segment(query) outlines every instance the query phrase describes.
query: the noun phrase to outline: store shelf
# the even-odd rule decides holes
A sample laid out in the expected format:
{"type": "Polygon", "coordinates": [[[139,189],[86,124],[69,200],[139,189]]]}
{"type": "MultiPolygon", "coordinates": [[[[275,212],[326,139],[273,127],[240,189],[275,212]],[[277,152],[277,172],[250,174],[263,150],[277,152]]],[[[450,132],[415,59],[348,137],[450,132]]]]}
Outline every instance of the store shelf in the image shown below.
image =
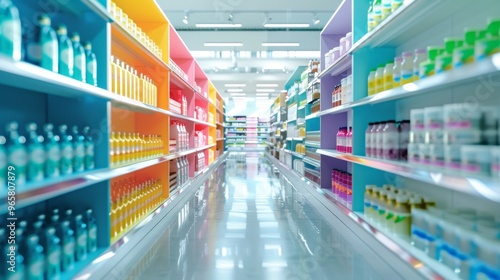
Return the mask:
{"type": "Polygon", "coordinates": [[[309,120],[314,119],[318,117],[319,117],[319,112],[315,112],[317,113],[312,113],[305,117],[305,120],[309,120]]]}
{"type": "Polygon", "coordinates": [[[305,144],[305,146],[316,148],[320,148],[320,142],[312,141],[307,141],[306,139],[305,144]]]}
{"type": "Polygon", "coordinates": [[[313,159],[310,158],[306,156],[303,157],[303,162],[319,168],[320,166],[320,161],[313,159]]]}
{"type": "Polygon", "coordinates": [[[480,178],[465,176],[458,174],[452,174],[435,170],[419,168],[405,162],[397,162],[340,153],[334,150],[318,149],[317,153],[327,156],[366,166],[423,182],[460,192],[482,197],[495,202],[500,202],[500,181],[489,178],[480,178]]]}
{"type": "Polygon", "coordinates": [[[336,62],[330,65],[330,66],[320,73],[318,77],[321,78],[327,75],[336,76],[347,71],[348,70],[352,68],[352,57],[350,53],[345,53],[344,55],[339,58],[336,62]]]}
{"type": "Polygon", "coordinates": [[[296,157],[303,158],[304,158],[305,155],[297,152],[292,151],[291,154],[296,157]]]}
{"type": "Polygon", "coordinates": [[[304,139],[304,137],[287,137],[286,140],[289,141],[303,141],[304,139]]]}
{"type": "Polygon", "coordinates": [[[216,141],[224,141],[226,139],[224,138],[220,138],[216,139],[216,141]]]}
{"type": "Polygon", "coordinates": [[[218,126],[220,126],[224,127],[224,124],[219,122],[216,122],[217,127],[218,126]]]}
{"type": "Polygon", "coordinates": [[[406,0],[402,6],[392,14],[372,31],[364,36],[352,46],[351,54],[365,48],[372,48],[382,46],[398,46],[412,39],[416,34],[420,34],[425,31],[436,26],[440,22],[457,11],[464,8],[466,5],[470,5],[470,1],[464,0],[443,0],[439,1],[429,0],[406,0]]]}
{"type": "MultiPolygon", "coordinates": [[[[111,16],[108,12],[104,6],[95,0],[80,0],[81,4],[85,5],[88,9],[92,10],[95,14],[99,16],[104,20],[108,22],[111,22],[112,20],[111,16]]],[[[72,2],[70,3],[72,4],[68,6],[73,10],[75,14],[79,15],[83,13],[81,12],[87,10],[80,7],[83,5],[78,5],[78,2],[74,1],[76,2],[72,2]]],[[[70,2],[64,1],[62,1],[68,3],[70,2]]],[[[62,0],[57,0],[60,1],[62,0]]]]}
{"type": "Polygon", "coordinates": [[[171,71],[170,80],[170,82],[174,84],[178,87],[182,89],[188,89],[194,92],[195,94],[195,98],[198,98],[198,96],[202,97],[198,92],[189,82],[185,80],[175,72],[173,71],[171,71]]]}

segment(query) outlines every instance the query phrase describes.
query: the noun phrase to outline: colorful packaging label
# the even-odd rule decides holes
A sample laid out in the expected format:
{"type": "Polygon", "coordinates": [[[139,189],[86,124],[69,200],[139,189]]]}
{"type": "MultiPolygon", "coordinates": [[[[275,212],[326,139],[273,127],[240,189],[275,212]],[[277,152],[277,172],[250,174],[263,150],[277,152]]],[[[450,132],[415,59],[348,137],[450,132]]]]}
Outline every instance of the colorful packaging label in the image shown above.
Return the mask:
{"type": "Polygon", "coordinates": [[[35,279],[40,280],[44,279],[44,262],[43,258],[39,257],[36,261],[35,259],[32,264],[28,266],[28,279],[35,279]]]}
{"type": "Polygon", "coordinates": [[[73,149],[71,143],[63,143],[61,149],[62,147],[61,167],[61,174],[71,174],[73,171],[73,156],[74,158],[73,149]]]}
{"type": "Polygon", "coordinates": [[[385,75],[384,78],[384,90],[389,90],[393,88],[393,81],[394,79],[392,75],[385,75]]]}
{"type": "Polygon", "coordinates": [[[401,82],[402,84],[406,84],[412,82],[413,82],[413,70],[402,70],[401,73],[401,82]]]}
{"type": "Polygon", "coordinates": [[[474,54],[475,56],[475,49],[473,48],[462,48],[454,51],[453,60],[453,62],[454,68],[458,68],[463,66],[464,65],[468,64],[473,63],[475,59],[474,54]]]}

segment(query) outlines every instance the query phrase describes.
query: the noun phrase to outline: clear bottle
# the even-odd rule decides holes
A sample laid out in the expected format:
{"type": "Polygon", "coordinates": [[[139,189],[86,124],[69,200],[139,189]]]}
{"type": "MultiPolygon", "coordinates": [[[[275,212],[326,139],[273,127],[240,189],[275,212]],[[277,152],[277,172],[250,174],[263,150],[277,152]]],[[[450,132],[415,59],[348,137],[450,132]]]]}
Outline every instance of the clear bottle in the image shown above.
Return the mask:
{"type": "Polygon", "coordinates": [[[378,158],[383,158],[383,130],[385,126],[385,122],[380,122],[378,126],[375,135],[376,141],[375,152],[376,150],[375,157],[378,158]]]}
{"type": "Polygon", "coordinates": [[[86,63],[86,81],[87,83],[92,85],[97,86],[97,62],[95,54],[92,51],[92,44],[89,42],[85,42],[83,46],[85,51],[86,63]]]}
{"type": "Polygon", "coordinates": [[[385,65],[381,64],[377,69],[375,75],[375,93],[379,93],[383,91],[384,87],[384,73],[385,65]]]}
{"type": "Polygon", "coordinates": [[[401,68],[402,70],[401,66],[403,59],[401,56],[397,56],[394,61],[393,74],[393,88],[396,88],[401,86],[402,85],[401,74],[402,76],[401,68]]]}
{"type": "Polygon", "coordinates": [[[59,64],[58,67],[59,73],[65,76],[69,77],[73,77],[74,65],[74,59],[73,46],[70,39],[67,35],[67,29],[65,25],[59,25],[56,31],[58,40],[59,48],[58,47],[59,53],[58,60],[59,64]]]}
{"type": "Polygon", "coordinates": [[[60,137],[54,134],[54,125],[49,123],[44,126],[45,136],[45,150],[46,154],[45,169],[45,176],[48,178],[54,178],[59,177],[60,173],[61,159],[61,154],[60,137]]]}
{"type": "Polygon", "coordinates": [[[404,85],[413,82],[414,69],[413,65],[414,57],[414,53],[412,52],[404,52],[403,55],[403,60],[401,64],[401,84],[404,85]]]}
{"type": "Polygon", "coordinates": [[[394,12],[402,5],[404,0],[392,0],[392,12],[394,12]]]}
{"type": "Polygon", "coordinates": [[[85,213],[85,221],[87,225],[88,229],[87,250],[90,253],[95,252],[97,249],[97,230],[96,220],[94,216],[93,211],[92,209],[87,209],[85,213]]]}
{"type": "Polygon", "coordinates": [[[62,253],[61,242],[60,238],[56,234],[56,229],[52,226],[47,226],[43,232],[40,238],[41,244],[45,249],[45,275],[46,279],[59,279],[61,272],[61,267],[62,253]]]}
{"type": "Polygon", "coordinates": [[[61,265],[62,271],[67,271],[73,269],[75,262],[75,246],[76,244],[74,230],[70,226],[70,221],[64,220],[60,223],[58,235],[61,237],[62,253],[62,260],[61,265]]]}
{"type": "Polygon", "coordinates": [[[20,248],[22,251],[22,255],[26,257],[25,268],[26,266],[26,273],[27,279],[34,280],[43,280],[44,278],[45,259],[44,254],[44,248],[40,244],[40,238],[42,237],[37,234],[30,234],[26,239],[24,243],[20,248]]]}
{"type": "Polygon", "coordinates": [[[6,130],[9,135],[7,143],[7,152],[9,165],[13,166],[15,170],[15,183],[18,188],[26,184],[27,178],[27,167],[29,158],[27,149],[26,144],[26,138],[18,133],[18,122],[12,122],[6,125],[6,130]]]}
{"type": "Polygon", "coordinates": [[[73,171],[76,172],[83,172],[85,169],[84,160],[85,162],[85,137],[81,134],[79,133],[78,128],[77,126],[73,126],[72,129],[74,155],[73,160],[73,171]]]}
{"type": "Polygon", "coordinates": [[[38,18],[38,24],[35,30],[34,34],[30,34],[24,41],[26,41],[26,54],[25,58],[27,62],[37,65],[54,72],[58,72],[58,45],[56,33],[54,31],[51,27],[51,19],[45,14],[41,14],[38,18]]]}
{"type": "Polygon", "coordinates": [[[17,7],[13,4],[11,0],[0,0],[0,53],[1,53],[9,57],[15,61],[21,60],[22,44],[22,32],[21,21],[17,7]]]}
{"type": "Polygon", "coordinates": [[[374,23],[374,27],[376,27],[381,23],[382,19],[382,0],[374,0],[373,5],[373,13],[374,23]]]}
{"type": "Polygon", "coordinates": [[[393,82],[394,78],[393,75],[394,65],[394,61],[389,61],[386,65],[384,69],[384,75],[383,73],[384,79],[384,83],[383,90],[389,90],[393,88],[393,82]]]}
{"type": "Polygon", "coordinates": [[[60,167],[61,175],[68,175],[73,173],[74,150],[74,146],[72,142],[73,141],[73,137],[67,134],[67,129],[68,129],[67,125],[60,125],[59,129],[61,140],[61,165],[60,167]]]}
{"type": "Polygon", "coordinates": [[[370,156],[376,158],[377,156],[377,130],[380,124],[379,122],[375,122],[374,124],[373,122],[373,126],[370,133],[371,147],[371,151],[370,156]]]}
{"type": "Polygon", "coordinates": [[[398,160],[399,156],[399,133],[395,120],[391,120],[386,123],[382,133],[383,137],[383,159],[390,160],[398,160]]]}
{"type": "Polygon", "coordinates": [[[389,17],[392,12],[392,0],[382,0],[382,15],[381,20],[383,21],[388,17],[389,17]]]}
{"type": "Polygon", "coordinates": [[[6,188],[7,190],[7,172],[8,160],[7,149],[6,144],[7,140],[4,136],[0,135],[0,194],[4,195],[6,188]]]}
{"type": "MultiPolygon", "coordinates": [[[[370,1],[369,6],[369,8],[367,13],[368,21],[367,19],[368,25],[368,32],[371,32],[375,27],[375,23],[373,11],[373,1],[370,1]]],[[[333,61],[332,59],[331,61],[333,61]]]]}
{"type": "Polygon", "coordinates": [[[415,55],[413,65],[414,70],[413,71],[413,80],[415,81],[420,79],[420,64],[426,61],[427,61],[427,50],[425,49],[416,49],[415,51],[415,55]]]}
{"type": "Polygon", "coordinates": [[[369,123],[369,124],[365,132],[365,154],[367,157],[371,157],[371,141],[373,125],[374,125],[373,123],[369,123]]]}
{"type": "Polygon", "coordinates": [[[408,197],[403,195],[397,195],[396,199],[396,203],[394,209],[394,233],[401,235],[410,235],[411,227],[411,211],[408,197]]]}
{"type": "Polygon", "coordinates": [[[405,121],[401,121],[398,128],[399,132],[399,159],[403,161],[408,161],[408,145],[410,142],[410,131],[411,129],[409,120],[403,120],[405,121]]]}
{"type": "Polygon", "coordinates": [[[82,82],[86,82],[86,60],[85,51],[83,47],[80,42],[80,35],[77,33],[73,33],[71,37],[72,45],[73,45],[74,59],[74,67],[73,78],[77,80],[82,82]]]}
{"type": "Polygon", "coordinates": [[[376,82],[375,78],[376,70],[374,67],[370,72],[368,78],[368,94],[369,96],[375,94],[376,88],[376,82]]]}
{"type": "Polygon", "coordinates": [[[83,132],[85,148],[85,158],[84,162],[85,170],[90,170],[94,169],[95,165],[95,155],[95,145],[92,137],[90,134],[90,127],[87,126],[83,128],[83,132]]]}
{"type": "Polygon", "coordinates": [[[371,200],[374,186],[375,187],[377,187],[372,185],[368,185],[365,187],[364,200],[364,214],[367,219],[370,220],[372,219],[371,210],[372,205],[371,200]]]}
{"type": "Polygon", "coordinates": [[[386,205],[387,199],[387,190],[383,189],[380,189],[378,193],[378,204],[377,202],[378,207],[378,211],[376,220],[381,227],[384,228],[385,225],[384,220],[385,222],[386,212],[387,203],[386,205]]]}
{"type": "Polygon", "coordinates": [[[28,149],[28,154],[27,177],[28,181],[33,182],[42,181],[44,178],[44,167],[46,156],[44,146],[44,136],[38,135],[37,130],[38,127],[36,123],[30,123],[26,126],[26,130],[28,137],[27,147],[28,149]]]}
{"type": "Polygon", "coordinates": [[[76,240],[76,253],[75,251],[76,260],[79,261],[85,260],[87,257],[87,248],[88,230],[87,226],[83,220],[83,216],[80,214],[74,217],[75,232],[76,240]]]}
{"type": "Polygon", "coordinates": [[[384,222],[384,226],[388,231],[393,232],[394,230],[394,222],[393,224],[394,218],[394,213],[396,203],[396,199],[397,195],[394,191],[389,191],[387,195],[386,204],[386,214],[384,222]]]}

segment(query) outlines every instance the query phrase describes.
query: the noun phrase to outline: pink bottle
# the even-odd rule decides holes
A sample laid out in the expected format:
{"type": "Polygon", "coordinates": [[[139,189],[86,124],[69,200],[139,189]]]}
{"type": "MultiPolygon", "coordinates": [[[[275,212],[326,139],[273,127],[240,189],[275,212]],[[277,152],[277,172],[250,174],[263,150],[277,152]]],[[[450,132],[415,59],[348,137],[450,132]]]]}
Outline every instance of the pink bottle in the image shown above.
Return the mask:
{"type": "Polygon", "coordinates": [[[343,134],[343,129],[344,128],[340,127],[337,133],[336,137],[336,150],[339,152],[343,151],[342,150],[343,134]]]}
{"type": "Polygon", "coordinates": [[[373,126],[371,130],[370,136],[371,144],[370,149],[371,147],[371,153],[370,151],[371,157],[377,157],[377,132],[376,134],[379,124],[381,123],[376,122],[372,124],[374,125],[373,126]]]}
{"type": "Polygon", "coordinates": [[[372,155],[372,142],[371,136],[372,138],[372,132],[374,124],[373,123],[369,123],[369,125],[366,130],[365,133],[365,153],[367,157],[371,157],[372,155]]]}
{"type": "Polygon", "coordinates": [[[409,120],[405,120],[401,122],[400,121],[399,128],[399,159],[405,161],[409,160],[408,159],[408,147],[410,135],[411,125],[410,127],[410,122],[409,120]]]}
{"type": "Polygon", "coordinates": [[[347,133],[346,140],[347,144],[346,145],[346,153],[351,154],[352,154],[352,140],[353,134],[352,127],[349,127],[349,129],[347,133]]]}
{"type": "Polygon", "coordinates": [[[383,158],[383,130],[385,126],[385,122],[380,122],[377,126],[377,128],[375,134],[376,143],[374,148],[376,152],[374,152],[376,158],[383,158]]]}
{"type": "Polygon", "coordinates": [[[382,133],[382,143],[383,159],[390,160],[398,160],[399,156],[399,131],[394,120],[391,120],[386,123],[382,133]]]}

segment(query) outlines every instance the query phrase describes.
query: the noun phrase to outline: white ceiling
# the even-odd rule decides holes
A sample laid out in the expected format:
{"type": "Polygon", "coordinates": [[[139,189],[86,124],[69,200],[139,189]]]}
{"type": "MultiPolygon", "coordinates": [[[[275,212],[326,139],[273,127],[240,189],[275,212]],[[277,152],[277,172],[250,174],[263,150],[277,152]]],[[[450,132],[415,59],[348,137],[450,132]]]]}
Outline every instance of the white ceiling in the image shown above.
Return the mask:
{"type": "Polygon", "coordinates": [[[190,50],[195,52],[195,57],[221,94],[225,97],[231,96],[226,90],[225,84],[246,84],[243,90],[249,98],[255,97],[257,90],[256,83],[272,83],[280,85],[276,88],[276,94],[283,88],[284,84],[291,74],[298,66],[306,65],[310,59],[315,58],[319,55],[320,32],[342,0],[320,0],[316,1],[282,0],[210,0],[158,0],[159,4],[190,50]],[[202,23],[227,23],[242,24],[241,28],[214,29],[198,28],[194,25],[202,23]],[[306,23],[311,26],[307,28],[287,28],[273,29],[264,27],[263,23],[306,23]],[[229,42],[242,43],[244,46],[232,47],[207,47],[203,45],[208,42],[229,42]],[[264,47],[260,44],[265,42],[291,42],[301,44],[295,47],[264,47]],[[220,51],[217,57],[201,57],[202,51],[220,51]],[[293,51],[298,53],[278,53],[282,58],[269,58],[272,51],[293,51]],[[266,58],[257,57],[257,53],[266,52],[266,58]],[[186,15],[188,19],[187,25],[182,21],[186,15]],[[320,23],[314,24],[313,18],[318,18],[320,23]],[[263,68],[273,68],[273,70],[263,70],[263,68]]]}

